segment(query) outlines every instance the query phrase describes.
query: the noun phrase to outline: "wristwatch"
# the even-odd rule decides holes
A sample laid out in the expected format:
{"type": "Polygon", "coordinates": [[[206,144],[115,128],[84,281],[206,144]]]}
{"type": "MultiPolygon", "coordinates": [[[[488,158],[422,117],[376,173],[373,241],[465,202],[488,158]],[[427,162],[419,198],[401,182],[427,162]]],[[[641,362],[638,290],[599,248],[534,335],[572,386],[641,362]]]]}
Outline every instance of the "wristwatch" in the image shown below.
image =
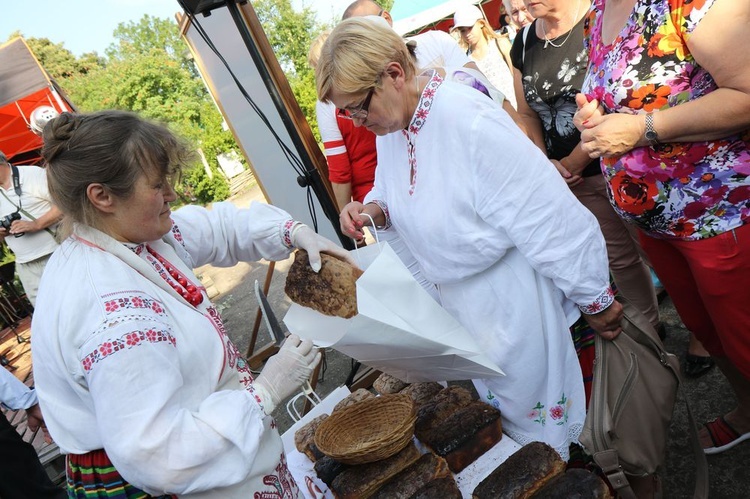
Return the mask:
{"type": "Polygon", "coordinates": [[[653,117],[653,113],[647,113],[645,120],[645,137],[649,142],[653,146],[658,145],[658,134],[654,127],[653,117]]]}

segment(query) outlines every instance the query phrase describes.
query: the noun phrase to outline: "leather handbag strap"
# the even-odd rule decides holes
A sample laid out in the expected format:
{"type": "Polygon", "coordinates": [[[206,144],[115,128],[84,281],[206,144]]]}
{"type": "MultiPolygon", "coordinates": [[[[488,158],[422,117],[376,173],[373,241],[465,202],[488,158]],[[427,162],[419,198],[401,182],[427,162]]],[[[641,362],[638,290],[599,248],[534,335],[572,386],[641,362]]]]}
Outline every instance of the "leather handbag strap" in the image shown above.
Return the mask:
{"type": "Polygon", "coordinates": [[[621,499],[637,499],[619,462],[618,452],[614,449],[598,452],[593,457],[595,462],[602,470],[606,476],[609,482],[615,490],[618,495],[621,499]]]}
{"type": "MultiPolygon", "coordinates": [[[[678,380],[678,395],[683,401],[686,409],[688,422],[688,430],[696,464],[696,478],[693,499],[709,499],[709,480],[707,460],[698,436],[697,425],[684,389],[682,385],[682,379],[680,374],[671,363],[667,362],[667,356],[662,344],[658,343],[642,331],[639,326],[634,329],[629,329],[630,336],[639,343],[655,351],[659,357],[661,362],[672,374],[678,380]]],[[[623,499],[637,499],[630,486],[620,465],[616,449],[609,450],[596,453],[593,457],[596,463],[601,467],[613,486],[623,499]]],[[[628,301],[618,294],[617,299],[624,304],[628,301]]],[[[606,362],[602,368],[607,369],[606,362]]]]}

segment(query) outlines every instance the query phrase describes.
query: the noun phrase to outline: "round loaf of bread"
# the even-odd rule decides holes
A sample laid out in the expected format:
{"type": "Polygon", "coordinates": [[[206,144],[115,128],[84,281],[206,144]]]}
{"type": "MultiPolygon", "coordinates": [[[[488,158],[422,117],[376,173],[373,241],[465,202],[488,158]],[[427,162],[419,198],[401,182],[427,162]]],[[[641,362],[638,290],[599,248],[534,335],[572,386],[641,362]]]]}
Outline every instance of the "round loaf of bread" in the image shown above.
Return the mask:
{"type": "Polygon", "coordinates": [[[295,259],[287,274],[285,291],[291,300],[300,305],[311,308],[325,315],[350,318],[357,314],[356,287],[356,280],[362,275],[363,271],[330,255],[321,253],[322,266],[319,272],[315,273],[310,266],[308,253],[303,250],[296,250],[295,259]]]}

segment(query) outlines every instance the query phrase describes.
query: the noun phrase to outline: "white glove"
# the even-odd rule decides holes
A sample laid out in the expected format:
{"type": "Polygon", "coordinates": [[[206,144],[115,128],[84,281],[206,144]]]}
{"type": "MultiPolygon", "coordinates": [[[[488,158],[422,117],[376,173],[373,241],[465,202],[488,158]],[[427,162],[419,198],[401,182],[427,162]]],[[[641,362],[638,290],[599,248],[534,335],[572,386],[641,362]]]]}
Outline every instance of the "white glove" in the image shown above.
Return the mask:
{"type": "Polygon", "coordinates": [[[357,266],[348,251],[347,251],[328,239],[318,234],[304,224],[299,224],[294,228],[291,238],[294,247],[306,250],[308,254],[311,268],[317,273],[320,269],[322,264],[320,254],[322,252],[328,253],[341,259],[354,266],[357,266]]]}
{"type": "Polygon", "coordinates": [[[274,408],[285,399],[294,393],[310,376],[321,358],[321,354],[318,349],[313,348],[313,343],[309,340],[302,341],[297,335],[290,335],[286,339],[278,353],[269,358],[264,368],[253,384],[253,389],[260,398],[266,414],[271,414],[274,408]]]}

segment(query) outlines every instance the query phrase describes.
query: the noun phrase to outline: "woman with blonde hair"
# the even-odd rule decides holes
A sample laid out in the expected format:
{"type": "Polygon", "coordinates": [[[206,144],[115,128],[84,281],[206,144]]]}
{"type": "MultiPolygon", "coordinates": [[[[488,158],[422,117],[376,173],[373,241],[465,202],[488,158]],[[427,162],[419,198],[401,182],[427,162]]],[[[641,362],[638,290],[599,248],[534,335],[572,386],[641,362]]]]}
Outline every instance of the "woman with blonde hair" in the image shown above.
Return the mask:
{"type": "Polygon", "coordinates": [[[454,15],[454,26],[452,30],[460,34],[459,43],[465,50],[481,71],[494,86],[503,93],[514,109],[516,109],[516,97],[514,92],[512,66],[510,55],[511,44],[507,35],[500,35],[494,32],[479,8],[473,5],[466,4],[459,6],[454,15]]]}
{"type": "Polygon", "coordinates": [[[337,25],[325,43],[315,72],[319,99],[332,102],[358,125],[377,134],[378,164],[373,188],[363,202],[350,202],[339,215],[342,232],[359,240],[370,215],[378,227],[395,229],[416,259],[423,276],[437,286],[440,303],[467,329],[479,346],[506,373],[505,377],[474,381],[482,397],[502,409],[505,432],[518,442],[545,441],[567,459],[569,445],[577,440],[586,413],[584,386],[570,327],[583,325],[582,311],[591,326],[608,339],[618,334],[621,311],[609,288],[605,245],[595,219],[575,198],[542,152],[536,148],[497,104],[469,86],[443,78],[433,69],[419,74],[404,41],[391,29],[365,19],[351,18],[337,25]]]}

